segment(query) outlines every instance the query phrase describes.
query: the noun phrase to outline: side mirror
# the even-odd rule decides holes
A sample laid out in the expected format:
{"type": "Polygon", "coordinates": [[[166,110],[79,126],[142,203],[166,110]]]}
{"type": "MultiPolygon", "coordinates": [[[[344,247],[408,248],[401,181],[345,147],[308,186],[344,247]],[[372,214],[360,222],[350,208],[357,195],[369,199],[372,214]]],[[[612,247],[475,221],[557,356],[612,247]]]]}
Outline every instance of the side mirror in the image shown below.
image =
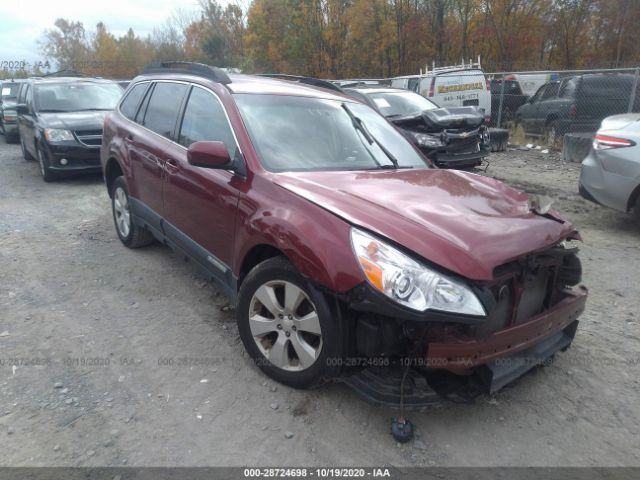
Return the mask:
{"type": "Polygon", "coordinates": [[[19,114],[27,114],[28,112],[27,105],[25,104],[17,104],[15,108],[16,108],[16,113],[19,114]]]}
{"type": "Polygon", "coordinates": [[[231,169],[233,163],[226,147],[223,142],[217,141],[199,141],[191,144],[188,149],[187,153],[187,157],[189,164],[200,167],[218,169],[231,169]]]}

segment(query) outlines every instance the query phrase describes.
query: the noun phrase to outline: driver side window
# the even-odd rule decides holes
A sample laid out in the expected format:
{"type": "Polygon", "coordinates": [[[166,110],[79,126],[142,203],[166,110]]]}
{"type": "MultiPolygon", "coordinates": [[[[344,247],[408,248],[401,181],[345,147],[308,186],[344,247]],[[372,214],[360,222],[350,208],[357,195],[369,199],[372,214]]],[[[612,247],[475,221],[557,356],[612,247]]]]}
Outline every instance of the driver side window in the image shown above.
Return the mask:
{"type": "Polygon", "coordinates": [[[178,143],[188,148],[193,143],[199,141],[222,141],[226,146],[231,158],[235,158],[237,147],[233,134],[222,105],[214,95],[199,87],[193,87],[186,106],[179,134],[178,143]]]}

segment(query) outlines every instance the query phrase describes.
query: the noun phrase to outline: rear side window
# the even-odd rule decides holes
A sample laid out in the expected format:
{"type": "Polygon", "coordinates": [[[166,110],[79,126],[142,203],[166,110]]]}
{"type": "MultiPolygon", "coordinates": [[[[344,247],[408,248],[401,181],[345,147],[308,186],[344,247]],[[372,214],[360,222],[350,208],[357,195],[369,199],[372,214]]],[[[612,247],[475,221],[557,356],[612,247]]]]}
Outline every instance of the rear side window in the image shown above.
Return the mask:
{"type": "Polygon", "coordinates": [[[558,93],[559,89],[559,83],[553,83],[548,85],[542,97],[542,100],[544,100],[556,97],[558,93]]]}
{"type": "Polygon", "coordinates": [[[188,148],[192,143],[199,141],[222,141],[228,149],[231,158],[235,157],[236,149],[236,143],[230,126],[228,122],[222,105],[212,94],[198,87],[194,87],[190,95],[183,118],[178,142],[182,145],[188,148]]]}
{"type": "Polygon", "coordinates": [[[158,82],[155,87],[151,95],[142,124],[151,130],[167,138],[171,139],[179,110],[183,97],[187,90],[187,86],[183,84],[164,82],[158,82]]]}
{"type": "Polygon", "coordinates": [[[605,75],[583,76],[580,88],[580,94],[584,97],[593,97],[595,96],[608,99],[614,99],[629,98],[633,84],[633,75],[613,75],[605,75]]]}
{"type": "Polygon", "coordinates": [[[569,78],[571,79],[564,80],[561,85],[559,92],[559,97],[564,98],[572,98],[575,96],[577,85],[577,78],[569,78]]]}
{"type": "Polygon", "coordinates": [[[149,83],[141,83],[134,86],[130,91],[122,102],[120,106],[120,110],[123,115],[127,118],[133,120],[139,103],[149,83]]]}

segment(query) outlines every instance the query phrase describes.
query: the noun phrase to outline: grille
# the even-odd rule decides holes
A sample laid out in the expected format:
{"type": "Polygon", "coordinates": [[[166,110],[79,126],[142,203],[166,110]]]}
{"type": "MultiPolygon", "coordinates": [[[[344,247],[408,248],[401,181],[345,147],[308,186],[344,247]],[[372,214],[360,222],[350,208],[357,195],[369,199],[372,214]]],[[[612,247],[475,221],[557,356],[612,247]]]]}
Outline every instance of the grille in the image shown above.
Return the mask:
{"type": "Polygon", "coordinates": [[[102,132],[101,128],[96,130],[85,130],[75,131],[75,135],[79,142],[86,146],[95,148],[101,146],[102,138],[102,132]]]}

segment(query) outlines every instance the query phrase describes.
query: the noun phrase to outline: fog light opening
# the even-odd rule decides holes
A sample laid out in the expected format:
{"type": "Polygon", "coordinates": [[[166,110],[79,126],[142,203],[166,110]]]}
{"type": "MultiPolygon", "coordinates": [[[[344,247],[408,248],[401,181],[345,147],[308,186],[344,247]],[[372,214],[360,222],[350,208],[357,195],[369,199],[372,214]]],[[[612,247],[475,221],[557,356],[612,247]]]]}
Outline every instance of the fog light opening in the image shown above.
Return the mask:
{"type": "Polygon", "coordinates": [[[60,159],[59,163],[64,166],[68,164],[68,160],[65,158],[61,158],[63,159],[60,159]]]}

